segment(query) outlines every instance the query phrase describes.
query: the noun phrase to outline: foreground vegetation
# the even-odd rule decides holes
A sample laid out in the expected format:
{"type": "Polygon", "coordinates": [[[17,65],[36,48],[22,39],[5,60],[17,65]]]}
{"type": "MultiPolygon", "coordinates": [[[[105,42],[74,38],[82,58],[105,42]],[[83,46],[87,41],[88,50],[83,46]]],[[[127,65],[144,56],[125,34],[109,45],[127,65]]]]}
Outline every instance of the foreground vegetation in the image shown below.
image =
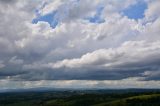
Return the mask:
{"type": "Polygon", "coordinates": [[[0,93],[0,106],[160,106],[160,92],[118,92],[94,91],[48,91],[46,92],[25,92],[5,93],[0,93]]]}

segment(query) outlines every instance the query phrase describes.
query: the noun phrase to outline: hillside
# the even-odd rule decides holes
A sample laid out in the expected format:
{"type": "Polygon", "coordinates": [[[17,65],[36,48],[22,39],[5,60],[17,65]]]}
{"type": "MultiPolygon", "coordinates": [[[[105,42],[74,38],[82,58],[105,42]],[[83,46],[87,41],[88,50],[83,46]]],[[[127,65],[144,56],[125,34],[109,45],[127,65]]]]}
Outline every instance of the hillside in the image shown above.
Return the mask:
{"type": "Polygon", "coordinates": [[[124,90],[124,93],[122,90],[116,91],[101,90],[89,91],[83,90],[85,91],[55,91],[35,92],[24,92],[4,93],[0,93],[0,106],[160,106],[160,92],[155,91],[149,92],[144,92],[137,90],[133,92],[132,90],[128,92],[129,91],[124,90]]]}
{"type": "Polygon", "coordinates": [[[160,106],[160,94],[152,94],[148,95],[142,95],[130,97],[122,99],[109,102],[107,102],[95,105],[93,106],[160,106]]]}

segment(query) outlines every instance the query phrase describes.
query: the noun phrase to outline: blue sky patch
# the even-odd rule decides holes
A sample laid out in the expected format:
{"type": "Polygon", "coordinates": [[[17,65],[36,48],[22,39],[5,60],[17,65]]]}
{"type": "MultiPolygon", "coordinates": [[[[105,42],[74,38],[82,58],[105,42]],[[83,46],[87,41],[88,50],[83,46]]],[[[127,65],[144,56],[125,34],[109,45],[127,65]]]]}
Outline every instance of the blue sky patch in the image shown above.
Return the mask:
{"type": "Polygon", "coordinates": [[[105,20],[101,18],[102,10],[103,12],[104,7],[101,6],[97,8],[96,13],[93,17],[89,17],[85,19],[89,20],[89,22],[94,23],[104,23],[105,21],[105,20]]]}
{"type": "Polygon", "coordinates": [[[146,8],[147,10],[147,6],[146,2],[143,2],[141,1],[137,3],[136,4],[129,7],[122,11],[124,12],[122,12],[123,14],[124,15],[131,19],[136,19],[134,20],[140,19],[144,17],[144,12],[146,8]]]}
{"type": "Polygon", "coordinates": [[[40,21],[48,22],[52,28],[55,28],[57,26],[58,22],[58,20],[54,18],[54,17],[56,13],[57,12],[54,12],[47,14],[43,16],[38,15],[37,18],[33,19],[32,22],[34,24],[36,24],[40,21]]]}

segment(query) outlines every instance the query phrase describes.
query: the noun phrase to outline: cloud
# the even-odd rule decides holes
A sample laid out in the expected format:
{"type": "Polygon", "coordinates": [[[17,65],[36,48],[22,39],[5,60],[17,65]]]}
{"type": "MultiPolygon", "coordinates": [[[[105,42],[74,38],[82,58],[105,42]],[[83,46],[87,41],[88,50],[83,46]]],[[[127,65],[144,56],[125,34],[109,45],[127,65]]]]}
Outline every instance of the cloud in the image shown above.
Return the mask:
{"type": "Polygon", "coordinates": [[[59,7],[60,6],[63,4],[64,0],[52,1],[47,0],[47,2],[43,2],[42,4],[43,6],[39,9],[39,13],[43,15],[50,13],[57,10],[59,7]]]}
{"type": "Polygon", "coordinates": [[[148,8],[145,12],[145,17],[149,20],[154,20],[159,17],[159,14],[157,14],[159,10],[160,2],[159,0],[154,0],[152,1],[148,1],[149,3],[148,4],[148,8]]]}
{"type": "Polygon", "coordinates": [[[61,21],[66,21],[66,22],[71,20],[78,19],[82,18],[89,15],[90,14],[96,13],[95,12],[97,6],[100,2],[95,1],[97,0],[93,0],[91,3],[90,0],[84,0],[86,1],[80,0],[81,1],[71,0],[66,1],[62,0],[58,0],[60,1],[53,1],[49,2],[39,11],[41,15],[44,15],[52,12],[55,11],[57,12],[55,18],[56,18],[61,21]],[[89,6],[86,4],[90,4],[89,6]]]}
{"type": "MultiPolygon", "coordinates": [[[[16,83],[18,87],[18,81],[28,81],[30,84],[30,81],[39,81],[43,80],[47,81],[66,80],[109,80],[114,82],[114,80],[120,81],[122,85],[129,86],[129,83],[124,83],[126,78],[132,80],[135,78],[143,83],[147,83],[151,85],[151,81],[155,82],[159,81],[159,77],[160,43],[159,29],[160,25],[160,18],[158,13],[159,9],[159,0],[144,0],[147,7],[144,11],[144,17],[137,19],[131,19],[121,12],[135,5],[142,1],[136,0],[124,0],[123,2],[114,0],[99,0],[101,1],[93,0],[49,0],[45,1],[33,0],[24,1],[12,0],[2,0],[0,3],[0,57],[0,79],[3,80],[9,79],[8,84],[16,83]],[[100,23],[96,22],[92,22],[88,19],[96,16],[104,21],[100,23]],[[54,21],[58,21],[56,27],[51,27],[49,21],[54,21]],[[45,16],[45,20],[42,19],[37,21],[37,23],[33,23],[33,19],[45,16]],[[48,21],[47,14],[52,14],[54,11],[54,15],[48,21]],[[98,13],[100,7],[102,13],[98,13]]],[[[103,87],[105,85],[101,82],[103,87]]],[[[86,82],[87,84],[92,82],[86,82]]],[[[100,86],[99,83],[96,84],[100,86]]],[[[31,84],[30,86],[35,86],[31,84]]],[[[78,85],[84,87],[83,85],[78,85]]]]}
{"type": "Polygon", "coordinates": [[[146,81],[151,80],[160,80],[159,76],[160,74],[160,72],[158,68],[157,70],[152,71],[154,70],[146,71],[143,73],[142,74],[145,78],[145,80],[148,80],[146,81]]]}
{"type": "Polygon", "coordinates": [[[17,59],[17,56],[12,57],[9,61],[11,64],[23,64],[23,60],[21,59],[17,59]]]}
{"type": "Polygon", "coordinates": [[[138,81],[131,79],[124,79],[126,80],[121,80],[111,81],[107,80],[103,81],[81,80],[72,80],[54,81],[47,81],[43,80],[39,81],[16,81],[4,80],[0,80],[0,82],[1,90],[10,89],[16,89],[36,88],[40,87],[55,88],[61,88],[78,89],[86,89],[103,88],[108,88],[112,89],[119,88],[159,88],[160,82],[158,81],[138,81]]]}
{"type": "MultiPolygon", "coordinates": [[[[151,64],[155,61],[158,64],[160,48],[160,42],[148,43],[144,41],[128,41],[124,43],[118,48],[111,49],[103,49],[97,50],[91,53],[88,53],[84,55],[80,58],[71,59],[67,59],[62,61],[56,62],[58,63],[53,64],[53,68],[67,67],[71,68],[82,67],[97,67],[114,68],[114,67],[117,68],[123,66],[124,68],[128,68],[127,65],[129,65],[129,67],[135,64],[135,66],[139,65],[139,67],[142,63],[142,65],[146,63],[147,64],[145,65],[151,64]],[[146,62],[146,60],[150,60],[148,61],[146,62]]],[[[154,63],[155,65],[157,64],[155,63],[154,63]]]]}
{"type": "Polygon", "coordinates": [[[123,79],[129,77],[133,77],[137,76],[142,77],[141,73],[145,72],[147,70],[159,69],[159,63],[160,57],[159,59],[160,47],[160,42],[154,42],[150,43],[143,41],[128,41],[124,43],[119,47],[117,48],[103,49],[97,50],[93,52],[85,54],[79,58],[70,59],[66,59],[52,63],[37,63],[25,65],[22,67],[27,70],[31,69],[38,70],[46,70],[44,73],[44,71],[32,72],[28,75],[24,75],[25,77],[23,78],[27,78],[31,80],[45,79],[52,80],[70,79],[89,80],[95,80],[93,79],[100,80],[108,80],[108,79],[112,80],[119,79],[123,79]],[[41,74],[41,77],[35,77],[34,74],[41,74]],[[29,76],[34,76],[32,77],[29,76]]]}
{"type": "Polygon", "coordinates": [[[5,66],[5,64],[4,66],[3,61],[0,61],[0,68],[6,67],[5,66]]]}

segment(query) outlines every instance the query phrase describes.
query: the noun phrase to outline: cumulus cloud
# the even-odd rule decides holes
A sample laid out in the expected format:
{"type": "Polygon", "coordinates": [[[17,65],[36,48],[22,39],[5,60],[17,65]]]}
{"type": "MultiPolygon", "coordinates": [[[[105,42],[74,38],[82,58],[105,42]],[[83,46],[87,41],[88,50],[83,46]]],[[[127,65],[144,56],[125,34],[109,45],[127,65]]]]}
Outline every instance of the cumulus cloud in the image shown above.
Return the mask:
{"type": "Polygon", "coordinates": [[[39,11],[41,15],[44,15],[52,12],[55,11],[57,12],[55,17],[59,20],[65,22],[63,21],[67,22],[72,20],[72,22],[75,18],[75,20],[86,17],[86,16],[93,15],[96,11],[96,7],[101,3],[95,0],[93,0],[91,3],[90,0],[79,0],[81,1],[71,0],[66,1],[64,0],[60,0],[58,1],[53,1],[47,2],[45,6],[39,11]],[[89,6],[87,5],[90,4],[89,6]]]}
{"type": "Polygon", "coordinates": [[[148,4],[148,8],[145,12],[145,16],[148,20],[152,21],[159,17],[159,14],[157,14],[159,10],[160,2],[160,1],[156,0],[152,0],[154,1],[148,1],[149,3],[148,4]]]}
{"type": "MultiPolygon", "coordinates": [[[[127,66],[129,65],[130,67],[133,63],[133,67],[134,67],[134,63],[136,68],[138,64],[139,65],[147,63],[146,66],[149,64],[151,64],[155,61],[156,63],[159,59],[160,47],[160,42],[147,43],[144,41],[128,41],[124,43],[118,48],[111,49],[105,49],[97,50],[91,53],[88,53],[84,55],[80,58],[71,59],[67,59],[53,64],[53,68],[67,67],[71,68],[80,67],[95,67],[99,66],[101,67],[112,68],[122,66],[125,68],[129,68],[127,66]],[[146,63],[146,60],[150,60],[148,61],[146,63]],[[154,56],[156,57],[153,57],[154,56]]],[[[155,62],[154,64],[156,65],[155,62]]]]}
{"type": "MultiPolygon", "coordinates": [[[[137,77],[138,84],[146,83],[145,88],[148,84],[152,85],[151,80],[155,83],[157,84],[159,79],[160,47],[160,38],[159,34],[160,20],[159,10],[160,4],[159,0],[144,0],[147,6],[144,13],[144,17],[138,19],[131,19],[124,15],[123,11],[131,6],[135,5],[142,1],[138,0],[124,0],[123,2],[114,0],[99,0],[101,1],[93,0],[48,0],[44,1],[34,0],[1,0],[0,3],[0,47],[0,80],[7,80],[8,85],[3,81],[4,87],[14,83],[19,84],[15,81],[20,81],[30,83],[30,81],[36,81],[43,80],[47,81],[48,80],[112,80],[120,81],[122,85],[129,86],[129,83],[124,83],[125,79],[133,80],[137,77]],[[57,25],[53,28],[47,20],[52,22],[57,21],[57,25]],[[33,23],[33,18],[38,20],[39,16],[42,19],[36,23],[33,23]],[[46,18],[47,14],[51,14],[54,13],[54,16],[50,18],[46,18]],[[105,21],[98,23],[98,19],[106,20],[105,21]]],[[[100,86],[102,82],[102,87],[108,84],[101,81],[90,87],[100,86]]],[[[86,85],[78,85],[83,87],[93,82],[86,82],[86,85]]],[[[74,83],[70,83],[68,87],[75,84],[74,83]]],[[[21,85],[25,87],[25,83],[21,85]]],[[[132,86],[134,85],[134,80],[132,86]]],[[[39,85],[44,85],[44,83],[39,85]]]]}
{"type": "MultiPolygon", "coordinates": [[[[142,73],[144,73],[148,70],[153,70],[153,73],[155,73],[154,69],[155,70],[159,69],[159,63],[160,57],[159,59],[160,47],[160,42],[154,42],[150,43],[143,41],[128,41],[124,43],[119,47],[117,48],[103,49],[97,50],[93,52],[85,54],[79,58],[70,59],[66,59],[52,63],[36,63],[32,64],[24,65],[23,69],[35,69],[33,70],[53,69],[53,71],[49,71],[48,73],[53,73],[51,74],[47,74],[44,72],[39,72],[44,75],[43,79],[76,79],[83,80],[90,79],[95,80],[93,79],[102,80],[113,79],[111,80],[119,79],[123,79],[129,77],[142,76],[141,72],[142,73]],[[59,75],[58,72],[62,72],[59,75]]],[[[31,79],[37,79],[37,76],[36,78],[32,77],[31,79]]]]}

